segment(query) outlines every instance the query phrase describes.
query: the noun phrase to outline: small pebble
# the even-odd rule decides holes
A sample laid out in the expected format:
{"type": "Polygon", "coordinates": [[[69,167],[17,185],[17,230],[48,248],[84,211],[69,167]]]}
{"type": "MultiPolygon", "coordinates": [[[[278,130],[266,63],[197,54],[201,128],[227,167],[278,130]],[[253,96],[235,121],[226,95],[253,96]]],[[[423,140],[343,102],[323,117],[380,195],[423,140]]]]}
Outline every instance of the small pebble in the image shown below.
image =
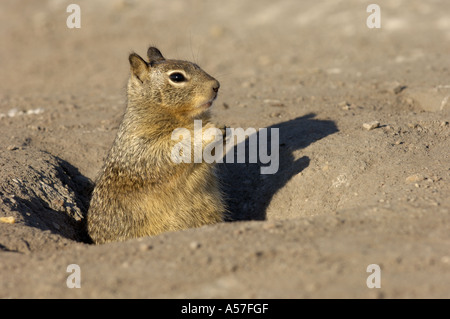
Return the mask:
{"type": "Polygon", "coordinates": [[[26,114],[29,115],[35,115],[40,114],[44,112],[44,109],[42,108],[38,108],[34,109],[26,111],[26,114]]]}
{"type": "Polygon", "coordinates": [[[17,108],[12,108],[14,109],[9,110],[7,114],[9,118],[10,117],[13,117],[17,115],[18,115],[19,111],[17,108]]]}
{"type": "Polygon", "coordinates": [[[419,174],[415,174],[408,176],[405,180],[405,182],[409,184],[410,183],[416,183],[424,180],[426,178],[423,175],[419,174]]]}
{"type": "Polygon", "coordinates": [[[380,126],[380,122],[376,121],[371,121],[373,122],[364,123],[363,126],[366,130],[372,130],[379,127],[380,126]]]}
{"type": "Polygon", "coordinates": [[[279,100],[275,99],[266,99],[262,101],[266,104],[269,104],[271,106],[278,107],[282,107],[286,106],[279,100]]]}
{"type": "Polygon", "coordinates": [[[13,224],[15,223],[15,218],[13,216],[9,216],[7,217],[0,217],[0,223],[13,224]]]}
{"type": "Polygon", "coordinates": [[[343,110],[350,110],[352,105],[352,104],[346,101],[343,101],[337,104],[337,106],[341,108],[343,110]]]}
{"type": "Polygon", "coordinates": [[[398,94],[403,91],[403,90],[407,88],[407,86],[399,84],[397,85],[393,88],[393,92],[394,94],[398,94]]]}
{"type": "Polygon", "coordinates": [[[270,117],[273,118],[281,118],[282,116],[282,114],[278,112],[274,112],[270,114],[270,117]]]}
{"type": "Polygon", "coordinates": [[[143,252],[146,251],[153,249],[153,246],[151,244],[147,244],[144,243],[140,244],[139,249],[139,250],[143,252]]]}
{"type": "Polygon", "coordinates": [[[190,243],[189,246],[192,250],[199,249],[201,246],[202,245],[198,242],[194,241],[190,243]]]}

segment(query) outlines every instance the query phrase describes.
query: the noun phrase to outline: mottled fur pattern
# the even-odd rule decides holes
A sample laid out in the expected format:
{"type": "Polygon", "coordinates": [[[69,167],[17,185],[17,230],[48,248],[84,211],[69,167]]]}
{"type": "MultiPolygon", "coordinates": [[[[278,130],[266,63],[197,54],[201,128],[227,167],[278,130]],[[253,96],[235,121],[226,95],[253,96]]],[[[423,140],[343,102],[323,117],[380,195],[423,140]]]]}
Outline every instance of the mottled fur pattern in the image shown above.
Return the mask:
{"type": "Polygon", "coordinates": [[[216,97],[220,83],[195,64],[186,61],[166,60],[158,49],[151,47],[148,51],[149,62],[144,61],[141,57],[134,53],[129,56],[131,72],[127,90],[128,103],[123,119],[102,171],[96,182],[87,217],[87,230],[93,242],[97,244],[159,234],[160,233],[216,223],[223,221],[225,210],[224,202],[213,166],[205,162],[199,163],[174,163],[171,158],[171,151],[176,142],[171,139],[172,132],[178,128],[187,128],[194,137],[194,119],[201,119],[203,123],[203,130],[215,126],[209,122],[209,108],[216,97]],[[184,82],[172,81],[170,77],[172,73],[183,74],[184,82]]]}

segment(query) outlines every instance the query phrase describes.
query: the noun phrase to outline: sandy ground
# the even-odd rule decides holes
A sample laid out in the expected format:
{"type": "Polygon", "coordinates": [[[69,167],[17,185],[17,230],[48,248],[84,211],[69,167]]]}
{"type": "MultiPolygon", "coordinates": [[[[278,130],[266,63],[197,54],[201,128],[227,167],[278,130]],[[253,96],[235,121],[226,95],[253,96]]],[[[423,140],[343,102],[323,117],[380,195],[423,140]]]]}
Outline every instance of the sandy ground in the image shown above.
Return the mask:
{"type": "Polygon", "coordinates": [[[1,1],[0,8],[0,221],[0,297],[5,298],[333,298],[450,298],[450,2],[444,1],[395,0],[377,2],[381,9],[381,29],[369,29],[366,24],[368,1],[203,1],[77,1],[81,8],[81,29],[66,28],[67,6],[74,1],[1,1]],[[82,228],[92,186],[113,140],[125,106],[125,86],[129,71],[128,54],[134,51],[144,56],[148,45],[157,45],[166,57],[193,60],[221,82],[220,96],[213,107],[213,121],[235,128],[280,128],[280,162],[277,174],[260,175],[260,164],[220,164],[220,171],[234,222],[99,246],[86,244],[82,228]],[[67,265],[77,264],[81,271],[81,288],[67,288],[67,265]],[[381,288],[367,288],[368,265],[379,264],[381,288]],[[369,131],[362,124],[378,121],[380,126],[369,131]]]}

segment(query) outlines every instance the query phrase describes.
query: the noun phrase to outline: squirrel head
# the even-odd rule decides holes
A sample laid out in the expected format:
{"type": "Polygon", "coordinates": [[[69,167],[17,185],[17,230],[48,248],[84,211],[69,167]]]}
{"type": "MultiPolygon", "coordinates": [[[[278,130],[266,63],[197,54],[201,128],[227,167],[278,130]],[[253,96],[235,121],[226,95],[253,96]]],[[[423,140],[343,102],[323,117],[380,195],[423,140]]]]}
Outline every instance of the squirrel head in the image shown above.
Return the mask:
{"type": "Polygon", "coordinates": [[[165,59],[159,50],[154,47],[150,47],[147,52],[148,62],[135,53],[130,54],[129,58],[131,73],[128,85],[128,97],[130,102],[151,107],[158,107],[170,113],[194,117],[208,110],[217,96],[220,85],[218,81],[206,73],[196,64],[186,61],[165,59]]]}

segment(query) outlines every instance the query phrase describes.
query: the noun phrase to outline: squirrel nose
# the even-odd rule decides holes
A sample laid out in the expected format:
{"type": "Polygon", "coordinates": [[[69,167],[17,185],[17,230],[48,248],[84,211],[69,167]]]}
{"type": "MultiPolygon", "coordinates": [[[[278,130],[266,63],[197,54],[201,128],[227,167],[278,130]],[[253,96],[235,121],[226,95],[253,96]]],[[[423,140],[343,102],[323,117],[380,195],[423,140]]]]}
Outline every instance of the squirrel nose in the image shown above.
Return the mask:
{"type": "Polygon", "coordinates": [[[220,83],[217,81],[214,82],[216,83],[212,86],[214,87],[212,88],[215,93],[217,93],[220,87],[220,83]]]}

